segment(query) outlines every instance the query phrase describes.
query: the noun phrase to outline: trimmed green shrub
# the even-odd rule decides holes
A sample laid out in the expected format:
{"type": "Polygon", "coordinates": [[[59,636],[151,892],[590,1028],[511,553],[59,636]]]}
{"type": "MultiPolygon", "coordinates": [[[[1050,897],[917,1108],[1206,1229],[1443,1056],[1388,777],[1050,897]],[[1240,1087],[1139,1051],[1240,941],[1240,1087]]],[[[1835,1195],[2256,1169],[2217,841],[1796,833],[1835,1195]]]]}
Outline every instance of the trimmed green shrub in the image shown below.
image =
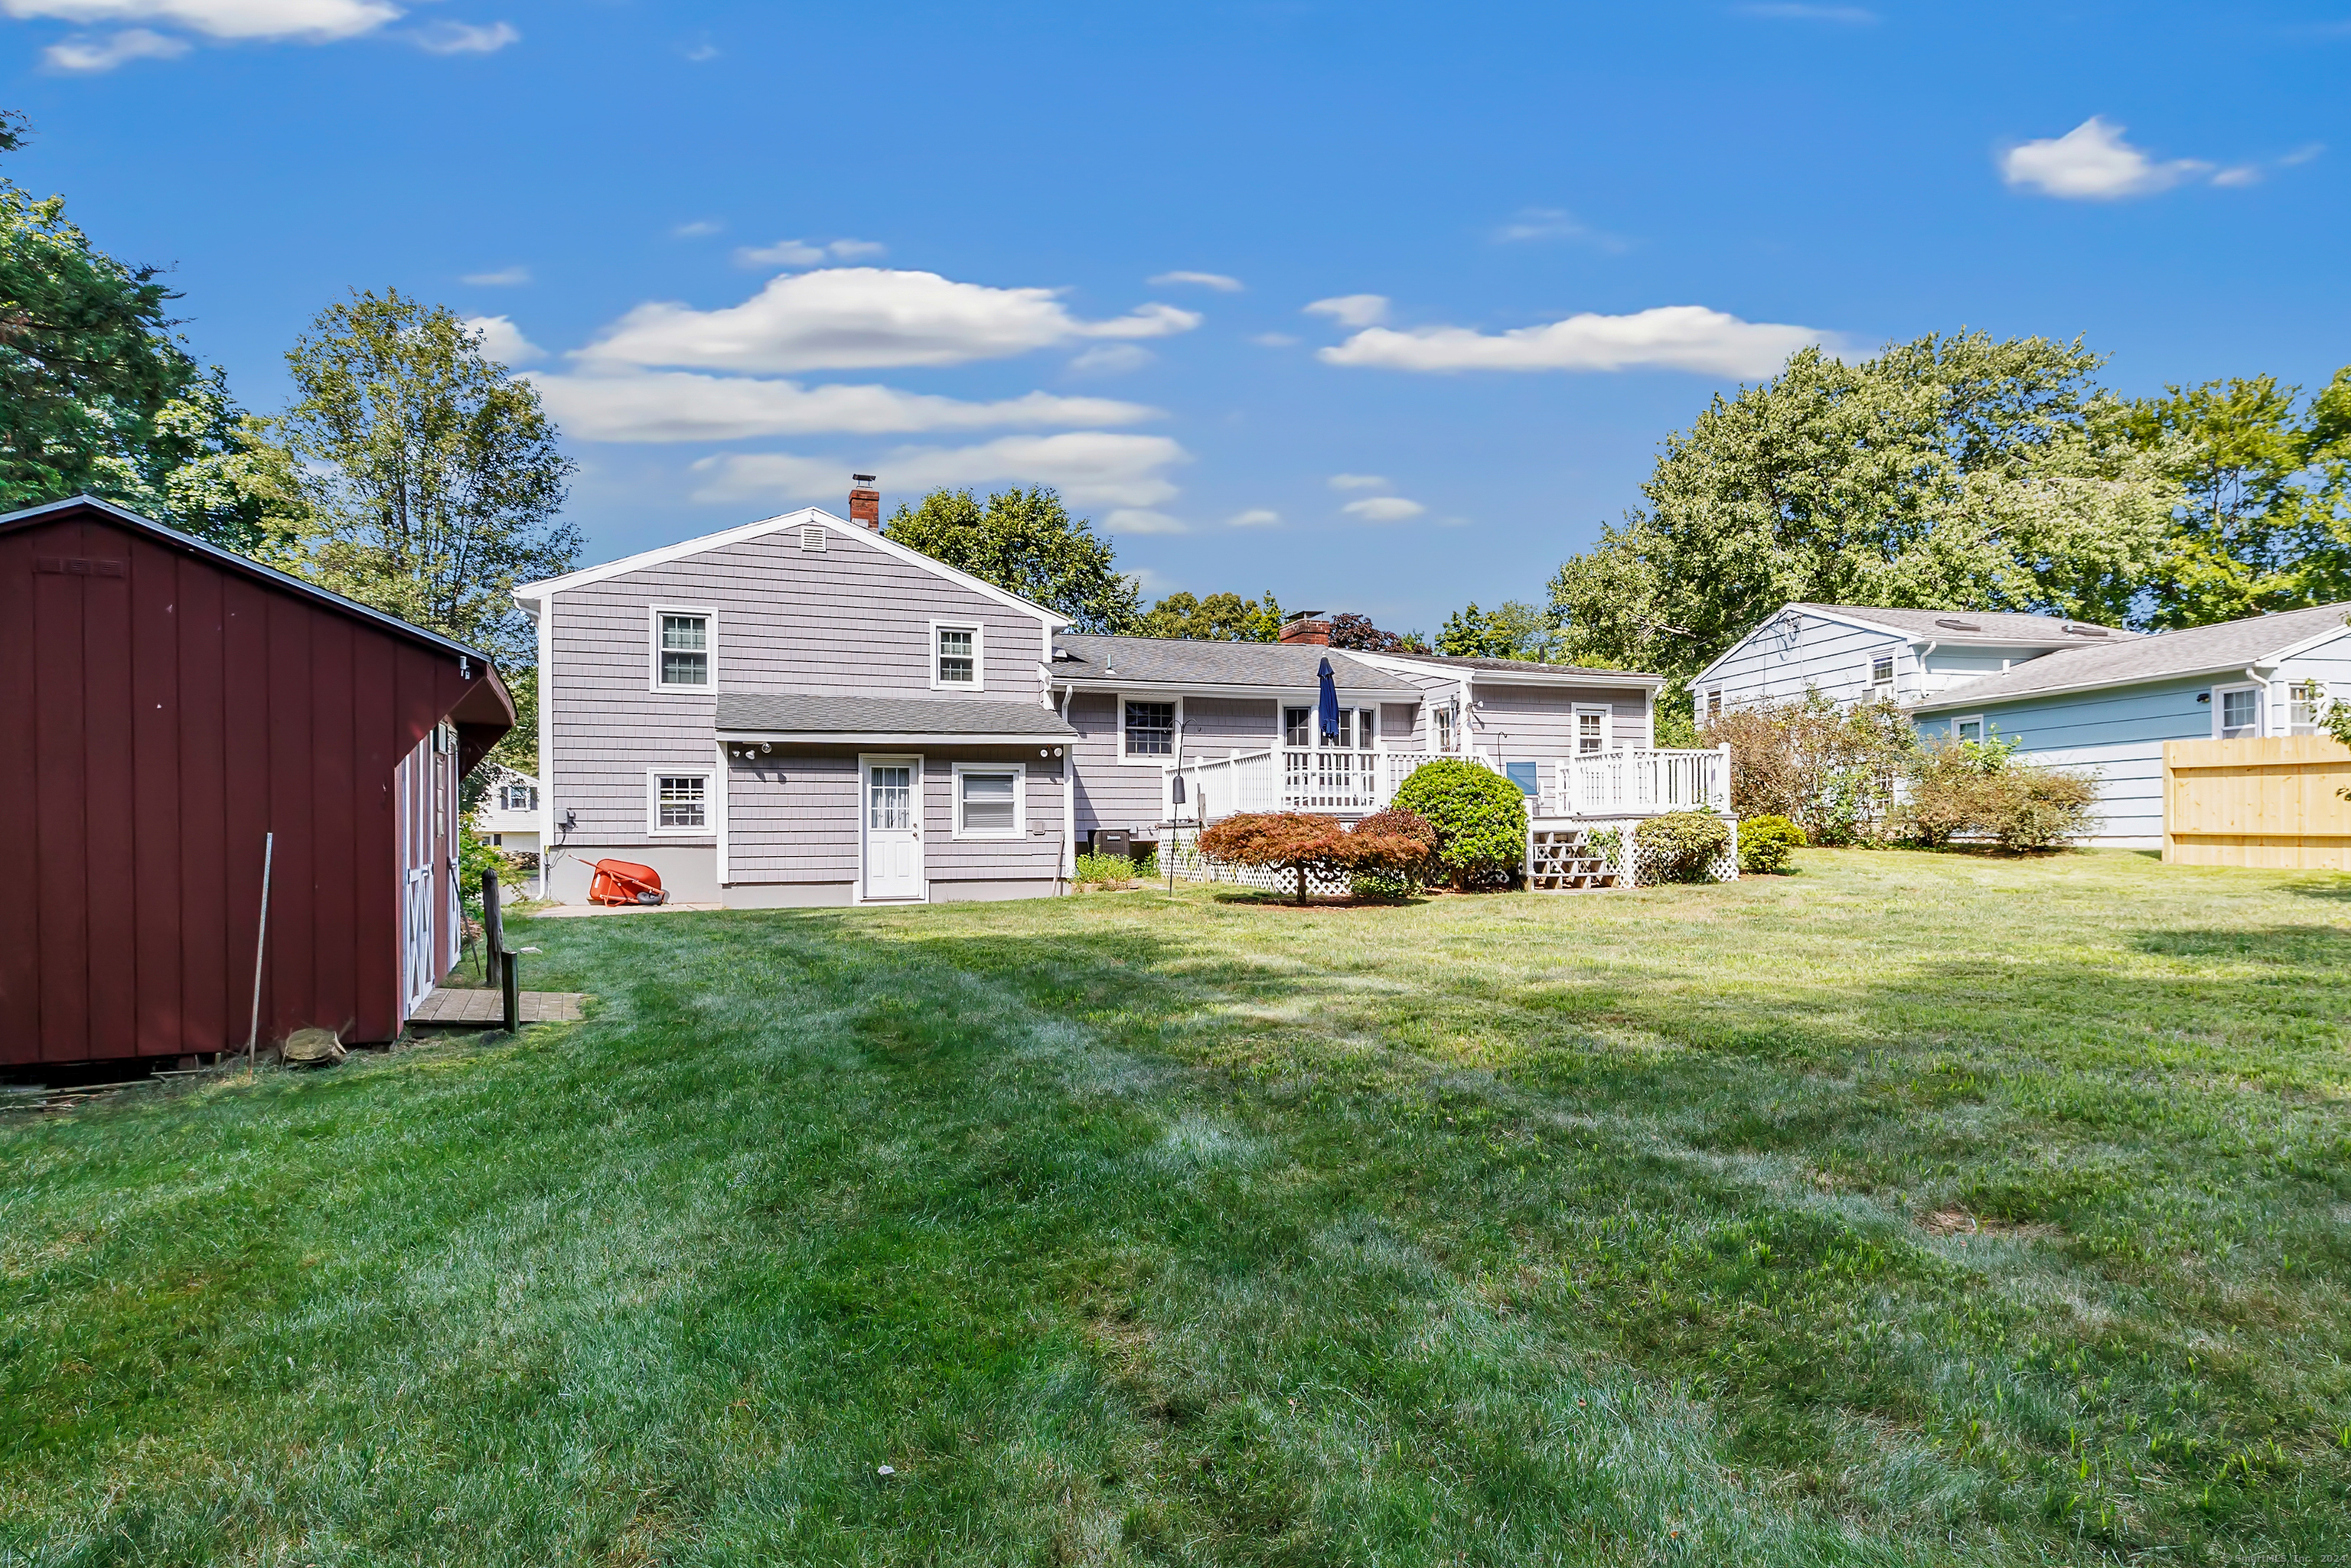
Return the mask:
{"type": "Polygon", "coordinates": [[[1709,880],[1709,869],[1719,854],[1731,844],[1731,828],[1727,819],[1707,812],[1676,811],[1644,821],[1635,831],[1635,844],[1651,864],[1648,880],[1670,883],[1697,883],[1709,880]]]}
{"type": "Polygon", "coordinates": [[[1739,859],[1741,874],[1775,874],[1786,869],[1794,849],[1808,842],[1802,830],[1786,817],[1774,814],[1762,814],[1739,821],[1739,859]]]}
{"type": "Polygon", "coordinates": [[[1507,887],[1522,871],[1527,851],[1526,796],[1516,783],[1477,762],[1457,758],[1437,758],[1419,766],[1399,787],[1392,806],[1423,819],[1436,831],[1436,863],[1457,889],[1507,887]]]}

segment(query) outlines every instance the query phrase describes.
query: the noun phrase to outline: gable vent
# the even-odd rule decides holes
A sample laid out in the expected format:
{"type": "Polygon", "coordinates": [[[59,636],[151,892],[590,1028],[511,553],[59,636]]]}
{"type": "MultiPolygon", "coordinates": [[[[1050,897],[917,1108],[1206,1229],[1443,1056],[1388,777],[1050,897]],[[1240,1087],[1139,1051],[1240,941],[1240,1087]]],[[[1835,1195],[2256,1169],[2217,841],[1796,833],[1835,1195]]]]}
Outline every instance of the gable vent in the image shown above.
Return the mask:
{"type": "Polygon", "coordinates": [[[1950,618],[1938,618],[1935,623],[1938,626],[1958,631],[1977,632],[1982,630],[1979,623],[1950,618]]]}
{"type": "Polygon", "coordinates": [[[806,525],[800,530],[800,549],[808,553],[825,553],[827,547],[827,530],[820,525],[806,525]]]}
{"type": "Polygon", "coordinates": [[[2062,629],[2067,634],[2088,637],[2104,637],[2109,634],[2106,628],[2079,624],[2065,624],[2062,629]]]}

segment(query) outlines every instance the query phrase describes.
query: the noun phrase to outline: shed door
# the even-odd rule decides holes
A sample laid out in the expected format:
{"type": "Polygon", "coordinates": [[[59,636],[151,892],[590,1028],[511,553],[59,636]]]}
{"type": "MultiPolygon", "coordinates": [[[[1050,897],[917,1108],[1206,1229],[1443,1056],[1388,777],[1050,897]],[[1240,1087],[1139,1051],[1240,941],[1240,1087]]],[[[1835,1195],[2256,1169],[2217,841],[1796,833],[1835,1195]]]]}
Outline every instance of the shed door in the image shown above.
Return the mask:
{"type": "Polygon", "coordinates": [[[922,899],[925,891],[924,860],[921,841],[921,776],[919,758],[866,759],[862,767],[864,791],[864,854],[863,897],[870,899],[922,899]]]}
{"type": "Polygon", "coordinates": [[[403,1012],[414,1009],[433,989],[437,977],[439,892],[435,882],[435,758],[430,736],[401,763],[394,777],[399,825],[403,1012]]]}

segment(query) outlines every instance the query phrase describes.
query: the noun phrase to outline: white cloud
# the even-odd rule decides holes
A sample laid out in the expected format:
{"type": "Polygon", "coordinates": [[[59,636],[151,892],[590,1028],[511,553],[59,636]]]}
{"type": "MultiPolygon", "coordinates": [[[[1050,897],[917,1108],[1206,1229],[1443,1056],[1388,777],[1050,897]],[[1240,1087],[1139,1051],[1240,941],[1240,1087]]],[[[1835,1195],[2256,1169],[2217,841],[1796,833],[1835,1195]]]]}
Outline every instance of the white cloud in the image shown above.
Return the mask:
{"type": "Polygon", "coordinates": [[[715,376],[685,371],[652,371],[606,375],[538,374],[532,378],[549,411],[568,435],[583,440],[634,443],[732,440],[760,436],[824,434],[896,434],[994,427],[1125,424],[1159,415],[1144,405],[1100,398],[1055,396],[1039,391],[1016,399],[979,403],[876,385],[803,386],[789,381],[715,376]]]}
{"type": "Polygon", "coordinates": [[[1277,526],[1280,521],[1280,514],[1273,510],[1262,508],[1252,508],[1238,513],[1227,519],[1228,526],[1238,528],[1254,528],[1277,526]]]}
{"type": "Polygon", "coordinates": [[[1342,508],[1343,512],[1374,522],[1401,521],[1422,515],[1426,509],[1422,504],[1398,497],[1369,497],[1347,503],[1342,508]]]}
{"type": "Polygon", "coordinates": [[[1879,19],[1876,13],[1861,6],[1795,3],[1770,3],[1741,4],[1732,8],[1740,15],[1765,19],[1827,22],[1853,26],[1875,25],[1879,19]]]}
{"type": "Polygon", "coordinates": [[[684,48],[681,52],[684,58],[692,63],[703,63],[720,57],[721,51],[715,46],[705,41],[684,48]]]}
{"type": "Polygon", "coordinates": [[[1581,314],[1552,323],[1489,334],[1465,328],[1369,329],[1318,354],[1332,364],[1423,371],[1613,371],[1635,368],[1663,368],[1732,376],[1763,376],[1777,371],[1797,349],[1831,340],[1831,335],[1802,326],[1750,322],[1704,307],[1674,305],[1621,316],[1581,314]]]}
{"type": "Polygon", "coordinates": [[[512,25],[502,21],[485,26],[442,20],[428,24],[411,36],[418,47],[432,54],[449,55],[493,53],[520,40],[522,35],[512,25]]]}
{"type": "Polygon", "coordinates": [[[1249,340],[1259,345],[1272,348],[1283,348],[1296,345],[1301,340],[1292,335],[1276,332],[1267,332],[1255,335],[1249,340]]]}
{"type": "Polygon", "coordinates": [[[1550,240],[1570,241],[1611,254],[1619,254],[1630,247],[1623,237],[1593,229],[1562,209],[1531,207],[1520,210],[1510,222],[1499,227],[1491,237],[1499,244],[1550,240]]]}
{"type": "Polygon", "coordinates": [[[168,37],[146,28],[131,28],[106,37],[75,36],[52,44],[44,50],[43,57],[51,69],[78,74],[92,74],[110,70],[131,60],[143,58],[168,59],[185,53],[191,46],[183,39],[168,37]]]}
{"type": "Polygon", "coordinates": [[[16,18],[51,18],[86,25],[154,23],[224,39],[298,39],[320,42],[350,37],[379,28],[402,16],[401,8],[386,0],[0,0],[0,10],[16,18]]]}
{"type": "Polygon", "coordinates": [[[1145,280],[1152,287],[1164,287],[1187,285],[1201,287],[1220,292],[1239,292],[1245,288],[1241,281],[1229,276],[1198,271],[1177,270],[1156,275],[1145,280]]]}
{"type": "Polygon", "coordinates": [[[1168,514],[1145,508],[1122,507],[1112,510],[1103,520],[1105,528],[1113,532],[1141,535],[1180,535],[1191,532],[1188,525],[1168,514]]]}
{"type": "Polygon", "coordinates": [[[673,237],[686,239],[707,237],[723,232],[725,225],[717,220],[693,220],[675,225],[671,231],[673,237]]]}
{"type": "Polygon", "coordinates": [[[887,246],[878,242],[847,239],[813,243],[787,238],[765,247],[740,246],[733,255],[737,264],[748,267],[814,267],[830,260],[864,259],[885,254],[887,246]]]}
{"type": "Polygon", "coordinates": [[[1341,490],[1384,489],[1390,487],[1391,481],[1386,476],[1347,473],[1332,475],[1327,482],[1332,488],[1341,490]]]}
{"type": "Polygon", "coordinates": [[[786,454],[736,455],[703,458],[692,466],[705,478],[694,498],[715,502],[815,498],[835,496],[848,469],[880,473],[893,488],[917,492],[937,487],[1008,483],[1053,485],[1072,505],[1147,508],[1161,505],[1178,493],[1164,472],[1190,455],[1171,438],[1089,431],[1042,436],[1012,436],[966,448],[907,447],[881,455],[861,454],[856,462],[786,454]]]}
{"type": "Polygon", "coordinates": [[[1094,346],[1071,358],[1069,367],[1073,371],[1088,374],[1117,374],[1134,371],[1154,362],[1156,358],[1150,350],[1134,343],[1111,343],[1094,346]]]}
{"type": "Polygon", "coordinates": [[[2213,172],[2212,163],[2196,160],[2156,161],[2124,140],[2125,128],[2094,116],[2062,137],[2023,142],[2004,152],[1999,164],[2008,184],[2065,199],[2108,200],[2155,193],[2213,172]]]}
{"type": "Polygon", "coordinates": [[[465,275],[460,280],[468,286],[483,287],[511,287],[527,285],[534,281],[528,267],[518,265],[498,270],[465,275]]]}
{"type": "Polygon", "coordinates": [[[1359,328],[1371,326],[1386,319],[1390,302],[1386,297],[1371,294],[1357,294],[1327,298],[1312,302],[1302,308],[1303,313],[1324,315],[1346,326],[1359,328]]]}
{"type": "Polygon", "coordinates": [[[777,277],[742,305],[703,312],[676,303],[649,303],[633,308],[579,357],[605,363],[771,371],[950,364],[1019,354],[1073,340],[1155,338],[1192,329],[1202,318],[1167,305],[1147,304],[1114,320],[1085,321],[1071,315],[1051,288],[1003,288],[957,282],[930,272],[849,267],[777,277]]]}
{"type": "Polygon", "coordinates": [[[544,350],[530,343],[509,317],[502,315],[468,318],[464,324],[474,331],[486,357],[509,366],[524,363],[543,357],[544,350]]]}

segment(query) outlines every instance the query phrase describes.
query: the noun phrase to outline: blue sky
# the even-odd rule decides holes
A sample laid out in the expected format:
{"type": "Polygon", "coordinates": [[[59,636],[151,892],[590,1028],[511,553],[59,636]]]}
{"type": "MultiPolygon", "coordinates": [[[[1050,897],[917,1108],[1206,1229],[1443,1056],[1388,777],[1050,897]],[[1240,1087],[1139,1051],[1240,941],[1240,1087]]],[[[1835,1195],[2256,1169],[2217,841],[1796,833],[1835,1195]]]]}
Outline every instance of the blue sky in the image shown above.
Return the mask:
{"type": "Polygon", "coordinates": [[[2351,0],[2326,6],[1668,5],[1636,6],[645,5],[580,0],[0,0],[0,44],[38,139],[10,172],[69,208],[107,250],[172,267],[190,341],[256,409],[283,399],[282,351],[315,310],[350,287],[394,285],[475,318],[542,382],[580,465],[570,508],[599,559],[815,500],[840,511],[850,470],[878,471],[891,504],[934,482],[1057,482],[1154,591],[1231,589],[1430,630],[1464,600],[1539,599],[1551,570],[1636,499],[1661,437],[1804,340],[1862,347],[1959,326],[2088,339],[2123,391],[2263,370],[2314,384],[2350,360],[2351,0]]]}

